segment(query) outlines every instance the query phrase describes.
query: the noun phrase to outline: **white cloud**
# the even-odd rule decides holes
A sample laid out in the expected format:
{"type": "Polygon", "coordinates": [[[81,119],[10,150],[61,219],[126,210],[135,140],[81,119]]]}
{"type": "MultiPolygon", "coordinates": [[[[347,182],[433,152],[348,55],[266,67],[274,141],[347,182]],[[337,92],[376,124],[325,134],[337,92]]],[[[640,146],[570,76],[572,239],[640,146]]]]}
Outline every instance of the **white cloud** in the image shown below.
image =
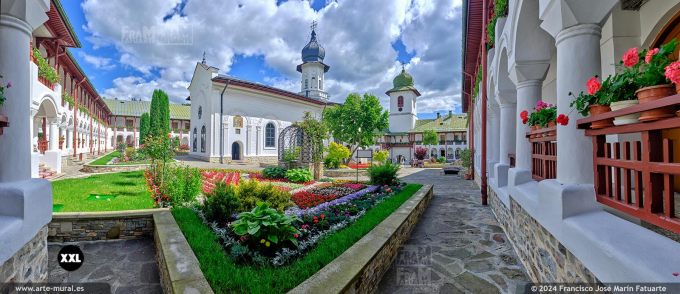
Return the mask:
{"type": "Polygon", "coordinates": [[[114,68],[117,66],[116,65],[112,63],[112,59],[110,58],[95,56],[87,54],[83,51],[79,51],[79,53],[84,60],[88,63],[92,65],[97,69],[105,70],[109,70],[114,68]]]}
{"type": "Polygon", "coordinates": [[[82,4],[87,23],[85,29],[92,34],[88,39],[98,46],[114,46],[120,53],[120,63],[143,73],[138,77],[120,77],[114,80],[113,87],[102,91],[108,96],[149,98],[154,86],[166,90],[174,102],[183,102],[188,94],[186,89],[195,65],[205,50],[208,63],[219,68],[224,73],[229,73],[235,54],[252,55],[263,55],[266,65],[282,73],[282,77],[267,77],[262,79],[274,86],[293,91],[299,90],[299,76],[294,67],[300,63],[300,51],[309,39],[309,25],[313,19],[319,22],[318,33],[319,41],[326,50],[325,63],[331,66],[326,78],[326,87],[334,101],[343,101],[349,92],[369,92],[378,96],[385,105],[389,98],[383,93],[391,87],[392,78],[401,70],[392,43],[401,38],[408,51],[415,53],[415,58],[405,67],[413,76],[422,95],[418,107],[424,112],[440,109],[450,109],[459,104],[461,32],[461,0],[362,0],[326,1],[328,5],[319,11],[313,11],[308,1],[287,1],[278,6],[275,0],[249,1],[230,0],[226,1],[191,0],[186,3],[183,16],[176,14],[164,22],[163,18],[172,12],[180,0],[123,0],[119,1],[89,0],[82,4]],[[181,40],[172,44],[166,40],[181,40]],[[157,69],[160,75],[152,75],[157,69]]]}

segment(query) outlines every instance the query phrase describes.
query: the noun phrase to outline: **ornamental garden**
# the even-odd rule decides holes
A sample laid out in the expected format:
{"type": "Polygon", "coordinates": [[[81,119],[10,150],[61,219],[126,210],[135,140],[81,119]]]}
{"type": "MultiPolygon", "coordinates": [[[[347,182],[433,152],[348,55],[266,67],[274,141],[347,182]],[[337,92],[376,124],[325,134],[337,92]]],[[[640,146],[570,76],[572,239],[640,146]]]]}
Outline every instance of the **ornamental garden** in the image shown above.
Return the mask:
{"type": "MultiPolygon", "coordinates": [[[[303,120],[282,131],[281,142],[286,141],[286,131],[295,137],[291,144],[282,143],[284,148],[279,164],[252,170],[189,167],[175,160],[175,156],[182,153],[178,143],[167,134],[167,95],[158,89],[153,95],[150,113],[142,116],[140,129],[143,136],[139,149],[121,144],[116,150],[93,161],[87,165],[110,168],[114,171],[78,178],[53,181],[55,217],[75,212],[133,214],[137,211],[169,211],[193,255],[203,277],[214,292],[281,293],[299,287],[373,230],[419,191],[431,195],[431,188],[402,182],[396,177],[401,165],[389,163],[385,151],[375,153],[370,162],[362,163],[350,160],[351,150],[372,144],[372,132],[360,133],[359,128],[346,123],[344,127],[361,136],[356,136],[355,147],[327,141],[334,129],[328,127],[329,121],[322,121],[308,113],[303,120]],[[332,170],[343,166],[359,169],[368,176],[359,181],[323,177],[323,169],[332,170]],[[131,168],[129,171],[116,172],[116,168],[131,168]]],[[[385,116],[365,117],[364,125],[380,125],[385,116]]],[[[164,258],[163,264],[169,267],[170,259],[164,258]]],[[[377,99],[367,95],[358,99],[377,99]]],[[[332,108],[328,111],[343,111],[332,108]]]]}

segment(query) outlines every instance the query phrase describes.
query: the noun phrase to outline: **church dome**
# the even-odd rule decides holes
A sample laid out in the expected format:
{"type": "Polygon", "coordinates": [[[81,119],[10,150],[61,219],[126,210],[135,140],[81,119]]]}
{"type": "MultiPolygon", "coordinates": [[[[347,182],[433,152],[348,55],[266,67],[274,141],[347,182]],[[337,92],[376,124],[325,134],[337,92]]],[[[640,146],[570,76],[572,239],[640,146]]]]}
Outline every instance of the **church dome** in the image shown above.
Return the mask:
{"type": "Polygon", "coordinates": [[[325,57],[325,52],[324,48],[319,45],[317,41],[315,31],[312,31],[310,40],[308,44],[303,48],[301,53],[303,62],[322,62],[325,57]]]}
{"type": "Polygon", "coordinates": [[[393,83],[393,87],[396,88],[413,87],[414,85],[413,79],[411,75],[406,72],[403,68],[402,69],[401,73],[394,78],[393,83]]]}

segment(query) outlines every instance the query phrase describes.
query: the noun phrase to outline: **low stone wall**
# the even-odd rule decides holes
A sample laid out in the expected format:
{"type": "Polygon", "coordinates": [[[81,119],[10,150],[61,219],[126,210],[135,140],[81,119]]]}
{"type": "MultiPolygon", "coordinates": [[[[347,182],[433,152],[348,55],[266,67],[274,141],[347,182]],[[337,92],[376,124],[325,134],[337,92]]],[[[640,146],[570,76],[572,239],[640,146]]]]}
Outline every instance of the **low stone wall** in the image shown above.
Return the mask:
{"type": "Polygon", "coordinates": [[[0,283],[24,283],[33,282],[31,283],[47,282],[48,276],[48,268],[47,233],[47,226],[45,226],[27,243],[16,253],[4,263],[0,264],[0,283]]]}
{"type": "Polygon", "coordinates": [[[199,262],[173,217],[169,211],[162,211],[154,214],[155,231],[154,236],[157,260],[161,279],[161,283],[164,293],[213,293],[212,289],[202,273],[199,262]]]}
{"type": "Polygon", "coordinates": [[[85,164],[81,170],[82,172],[91,173],[121,172],[134,171],[142,170],[146,169],[150,164],[123,165],[93,165],[85,164]]]}
{"type": "Polygon", "coordinates": [[[510,208],[506,207],[491,188],[488,188],[489,203],[496,218],[501,225],[512,244],[519,258],[525,267],[529,276],[533,282],[550,283],[599,283],[598,279],[564,246],[537,221],[522,208],[514,199],[510,198],[510,208]]]}
{"type": "Polygon", "coordinates": [[[146,237],[152,237],[154,229],[153,216],[153,212],[166,211],[168,209],[148,209],[144,210],[137,210],[106,212],[59,213],[53,213],[52,222],[48,225],[49,229],[47,240],[50,242],[69,242],[120,239],[132,239],[146,237]]]}
{"type": "MultiPolygon", "coordinates": [[[[357,171],[354,169],[325,169],[323,172],[323,176],[326,177],[352,177],[357,175],[357,171]]],[[[364,169],[360,169],[359,172],[359,177],[366,176],[368,176],[368,172],[364,169]]]]}
{"type": "Polygon", "coordinates": [[[425,185],[392,214],[352,246],[334,260],[288,293],[372,293],[376,291],[380,281],[395,259],[400,248],[408,239],[413,229],[433,197],[432,185],[425,185]]]}

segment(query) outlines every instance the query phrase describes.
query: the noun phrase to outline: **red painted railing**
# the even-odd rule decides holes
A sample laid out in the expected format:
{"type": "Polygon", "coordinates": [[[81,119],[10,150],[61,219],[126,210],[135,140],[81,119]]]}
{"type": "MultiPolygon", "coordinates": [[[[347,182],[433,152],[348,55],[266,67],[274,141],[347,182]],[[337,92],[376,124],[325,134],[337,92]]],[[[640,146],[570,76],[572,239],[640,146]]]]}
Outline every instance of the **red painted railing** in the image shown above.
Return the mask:
{"type": "Polygon", "coordinates": [[[680,176],[680,158],[675,155],[680,151],[674,149],[680,139],[680,117],[672,117],[650,122],[630,124],[599,129],[589,129],[591,122],[628,114],[638,113],[646,110],[680,106],[680,95],[674,95],[662,99],[578,120],[579,128],[586,129],[585,134],[592,137],[593,147],[594,182],[597,201],[649,223],[680,234],[680,176]],[[620,142],[607,143],[606,135],[627,134],[620,142]]]}
{"type": "Polygon", "coordinates": [[[556,126],[549,127],[531,131],[526,133],[526,136],[532,145],[532,175],[535,180],[553,179],[556,178],[557,169],[557,163],[556,126]]]}

